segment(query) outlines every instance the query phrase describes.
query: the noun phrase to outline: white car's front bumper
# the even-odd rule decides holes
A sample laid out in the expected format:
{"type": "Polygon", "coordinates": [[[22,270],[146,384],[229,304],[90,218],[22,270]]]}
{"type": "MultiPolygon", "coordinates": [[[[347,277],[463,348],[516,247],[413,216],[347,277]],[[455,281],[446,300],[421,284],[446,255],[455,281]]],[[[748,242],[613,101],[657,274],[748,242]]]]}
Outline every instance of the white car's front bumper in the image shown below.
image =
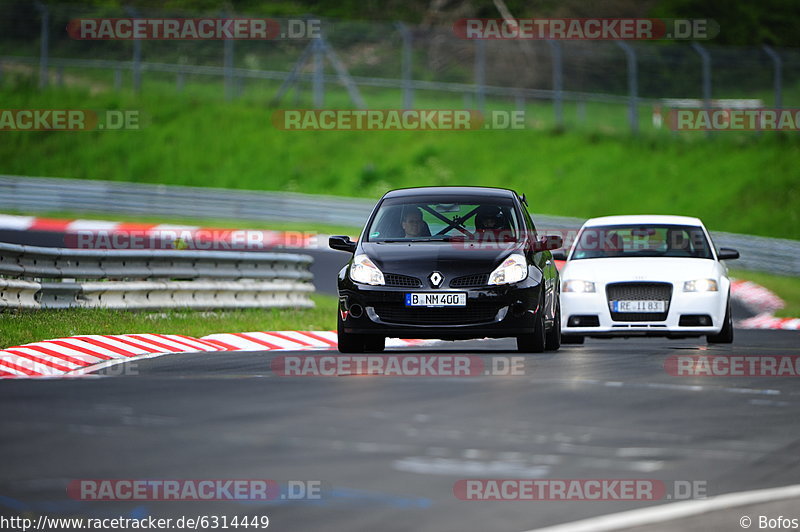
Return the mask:
{"type": "Polygon", "coordinates": [[[682,292],[677,286],[673,290],[666,318],[662,320],[634,321],[625,320],[622,314],[617,312],[616,319],[612,318],[604,284],[596,283],[596,293],[561,292],[562,334],[567,335],[598,336],[695,336],[719,333],[724,324],[728,297],[727,292],[682,292]],[[690,325],[680,325],[681,316],[707,316],[711,318],[711,325],[703,326],[694,323],[690,325]],[[575,316],[597,316],[597,326],[582,326],[590,320],[580,318],[581,323],[575,323],[575,316]]]}

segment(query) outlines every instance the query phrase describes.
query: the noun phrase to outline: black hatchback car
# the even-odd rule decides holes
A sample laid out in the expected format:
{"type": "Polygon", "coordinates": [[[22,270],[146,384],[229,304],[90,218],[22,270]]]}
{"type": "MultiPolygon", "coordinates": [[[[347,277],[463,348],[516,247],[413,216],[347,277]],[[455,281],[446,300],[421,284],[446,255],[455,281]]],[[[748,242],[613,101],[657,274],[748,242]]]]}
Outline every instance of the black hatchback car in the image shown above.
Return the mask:
{"type": "Polygon", "coordinates": [[[525,199],[511,190],[479,187],[423,187],[390,191],[384,195],[373,210],[358,242],[352,242],[348,236],[331,236],[329,242],[331,248],[352,253],[353,257],[338,275],[339,306],[338,327],[339,350],[344,353],[377,352],[384,350],[386,337],[454,340],[458,339],[516,337],[519,352],[536,352],[560,348],[559,275],[549,251],[563,246],[560,236],[540,237],[526,208],[525,199]]]}

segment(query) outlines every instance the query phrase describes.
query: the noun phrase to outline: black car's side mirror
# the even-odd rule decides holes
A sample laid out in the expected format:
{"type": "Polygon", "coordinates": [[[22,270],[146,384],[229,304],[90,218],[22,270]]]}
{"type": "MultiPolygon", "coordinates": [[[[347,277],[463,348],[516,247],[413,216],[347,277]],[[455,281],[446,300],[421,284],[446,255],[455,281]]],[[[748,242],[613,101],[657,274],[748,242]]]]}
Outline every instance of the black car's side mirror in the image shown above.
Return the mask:
{"type": "Polygon", "coordinates": [[[718,260],[732,260],[737,259],[741,256],[737,250],[730,248],[720,248],[718,252],[718,260]]]}
{"type": "Polygon", "coordinates": [[[329,241],[329,247],[335,250],[343,251],[345,252],[354,253],[357,246],[357,242],[352,241],[349,236],[340,236],[330,236],[329,241]]]}
{"type": "Polygon", "coordinates": [[[567,255],[566,251],[562,249],[560,249],[552,251],[552,256],[554,260],[565,261],[567,260],[567,255]]]}
{"type": "Polygon", "coordinates": [[[537,251],[554,250],[563,247],[563,237],[556,235],[546,235],[540,239],[537,243],[535,247],[537,251]]]}

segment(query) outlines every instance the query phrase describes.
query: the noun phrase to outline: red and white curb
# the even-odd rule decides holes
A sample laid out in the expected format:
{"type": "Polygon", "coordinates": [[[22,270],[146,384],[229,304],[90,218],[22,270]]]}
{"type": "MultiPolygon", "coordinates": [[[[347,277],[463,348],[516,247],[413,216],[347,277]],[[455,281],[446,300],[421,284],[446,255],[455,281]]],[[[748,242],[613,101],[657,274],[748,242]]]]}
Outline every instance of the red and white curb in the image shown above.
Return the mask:
{"type": "Polygon", "coordinates": [[[800,330],[800,318],[779,318],[772,314],[785,306],[785,302],[778,296],[767,288],[750,281],[732,280],[731,285],[731,296],[753,311],[758,315],[737,322],[735,327],[743,329],[796,330],[800,330]]]}
{"type": "Polygon", "coordinates": [[[0,229],[54,232],[67,234],[65,247],[85,249],[149,249],[154,247],[176,249],[225,250],[266,250],[276,248],[295,248],[299,249],[328,247],[328,236],[309,232],[289,231],[209,228],[189,225],[134,223],[79,219],[71,220],[0,214],[0,229]]]}
{"type": "Polygon", "coordinates": [[[765,287],[751,281],[737,280],[733,279],[731,282],[731,295],[744,305],[758,314],[762,314],[766,313],[771,314],[780,309],[784,308],[785,302],[777,295],[765,287]]]}
{"type": "Polygon", "coordinates": [[[761,329],[784,330],[800,330],[800,318],[779,318],[769,314],[761,314],[738,322],[736,327],[746,329],[761,329]]]}
{"type": "Polygon", "coordinates": [[[10,347],[0,351],[0,377],[28,377],[61,376],[95,364],[157,353],[171,353],[226,350],[215,343],[180,335],[142,334],[129,334],[125,335],[89,335],[47,340],[19,346],[10,347]]]}
{"type": "MultiPolygon", "coordinates": [[[[333,331],[276,331],[272,332],[258,332],[213,334],[199,339],[183,335],[149,334],[105,335],[88,335],[48,340],[0,350],[0,378],[15,378],[59,377],[85,374],[89,368],[93,369],[113,365],[132,358],[147,358],[175,353],[247,351],[264,351],[268,350],[285,351],[332,350],[337,348],[337,334],[333,331]]],[[[436,341],[387,339],[386,347],[403,347],[428,345],[436,341]]]]}

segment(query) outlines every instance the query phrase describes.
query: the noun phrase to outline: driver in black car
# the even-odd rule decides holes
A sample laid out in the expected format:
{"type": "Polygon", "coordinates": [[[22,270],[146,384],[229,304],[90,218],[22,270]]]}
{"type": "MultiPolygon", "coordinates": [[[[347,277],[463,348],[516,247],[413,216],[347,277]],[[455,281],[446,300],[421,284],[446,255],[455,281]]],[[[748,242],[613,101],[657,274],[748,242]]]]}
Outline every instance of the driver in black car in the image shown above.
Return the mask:
{"type": "Polygon", "coordinates": [[[423,219],[421,211],[417,208],[413,208],[405,211],[402,218],[402,226],[405,237],[410,237],[429,236],[430,234],[426,224],[423,219]]]}
{"type": "Polygon", "coordinates": [[[475,216],[476,238],[484,241],[503,242],[513,241],[513,235],[506,222],[506,218],[499,206],[481,206],[478,210],[475,216]]]}

